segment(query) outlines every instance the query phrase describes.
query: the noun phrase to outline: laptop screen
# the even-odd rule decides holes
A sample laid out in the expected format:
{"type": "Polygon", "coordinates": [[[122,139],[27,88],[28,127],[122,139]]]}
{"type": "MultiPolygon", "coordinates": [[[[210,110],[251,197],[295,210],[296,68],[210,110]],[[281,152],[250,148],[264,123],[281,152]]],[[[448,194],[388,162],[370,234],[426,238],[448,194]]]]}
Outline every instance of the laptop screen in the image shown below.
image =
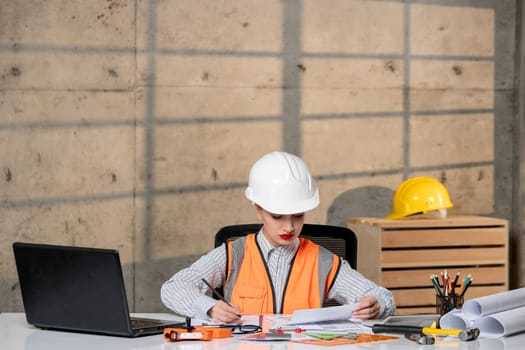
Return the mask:
{"type": "Polygon", "coordinates": [[[14,243],[13,247],[27,322],[38,327],[125,335],[131,333],[128,307],[118,252],[114,250],[24,243],[14,243]]]}

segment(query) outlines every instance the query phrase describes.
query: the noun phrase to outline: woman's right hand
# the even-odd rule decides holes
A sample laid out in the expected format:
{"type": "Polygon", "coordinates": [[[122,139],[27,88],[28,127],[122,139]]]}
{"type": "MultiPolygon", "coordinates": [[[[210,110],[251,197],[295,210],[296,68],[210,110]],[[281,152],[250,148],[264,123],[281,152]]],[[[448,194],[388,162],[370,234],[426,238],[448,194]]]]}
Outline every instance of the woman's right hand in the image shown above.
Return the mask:
{"type": "Polygon", "coordinates": [[[208,315],[212,318],[213,322],[217,323],[232,324],[241,324],[242,322],[239,306],[235,305],[231,306],[221,300],[220,300],[208,311],[208,315]]]}

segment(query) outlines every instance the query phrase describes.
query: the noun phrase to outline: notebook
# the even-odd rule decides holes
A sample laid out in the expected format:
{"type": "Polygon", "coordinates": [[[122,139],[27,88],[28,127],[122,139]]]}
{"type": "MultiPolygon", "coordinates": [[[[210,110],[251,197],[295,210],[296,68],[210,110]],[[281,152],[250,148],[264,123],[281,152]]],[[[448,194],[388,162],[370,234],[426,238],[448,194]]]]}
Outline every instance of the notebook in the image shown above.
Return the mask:
{"type": "Polygon", "coordinates": [[[172,321],[130,317],[118,250],[14,242],[13,249],[27,322],[39,328],[132,337],[162,333],[165,327],[179,327],[185,324],[172,321]]]}

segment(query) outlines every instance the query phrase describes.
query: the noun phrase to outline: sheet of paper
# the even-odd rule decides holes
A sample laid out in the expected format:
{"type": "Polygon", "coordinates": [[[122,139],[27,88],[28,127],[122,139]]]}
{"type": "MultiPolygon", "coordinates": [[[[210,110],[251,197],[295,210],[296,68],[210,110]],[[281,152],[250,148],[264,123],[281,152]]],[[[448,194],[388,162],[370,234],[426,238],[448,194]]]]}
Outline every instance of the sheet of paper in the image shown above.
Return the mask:
{"type": "Polygon", "coordinates": [[[288,314],[272,314],[270,315],[265,315],[264,317],[271,321],[274,325],[278,325],[277,326],[291,323],[291,320],[292,316],[288,314]]]}
{"type": "MultiPolygon", "coordinates": [[[[303,338],[301,339],[293,339],[295,350],[297,344],[309,344],[317,346],[327,346],[329,347],[334,346],[338,346],[338,348],[342,348],[342,346],[355,344],[375,342],[386,341],[392,341],[399,340],[399,337],[395,336],[391,336],[374,334],[357,334],[357,339],[345,337],[340,337],[330,340],[316,339],[312,338],[308,339],[303,338]]],[[[377,347],[370,347],[373,348],[379,348],[377,347]]]]}
{"type": "Polygon", "coordinates": [[[258,333],[256,334],[251,334],[243,336],[239,338],[240,340],[257,341],[290,341],[292,338],[291,334],[287,334],[265,333],[258,333]]]}
{"type": "Polygon", "coordinates": [[[297,310],[292,314],[291,322],[295,324],[314,323],[326,321],[341,320],[349,320],[352,316],[352,312],[356,304],[352,303],[339,306],[309,309],[297,310]]]}
{"type": "Polygon", "coordinates": [[[297,325],[298,328],[305,329],[309,331],[320,331],[343,332],[373,333],[371,327],[368,327],[359,321],[343,320],[338,321],[336,320],[334,321],[327,321],[312,323],[301,324],[297,325]]]}

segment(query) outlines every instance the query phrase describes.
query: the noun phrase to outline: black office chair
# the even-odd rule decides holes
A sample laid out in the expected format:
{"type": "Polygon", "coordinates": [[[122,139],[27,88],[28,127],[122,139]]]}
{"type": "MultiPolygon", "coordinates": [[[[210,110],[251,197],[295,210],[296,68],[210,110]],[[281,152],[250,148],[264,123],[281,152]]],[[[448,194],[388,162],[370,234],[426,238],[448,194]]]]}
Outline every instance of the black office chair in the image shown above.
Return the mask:
{"type": "MultiPolygon", "coordinates": [[[[352,267],[356,270],[357,262],[357,239],[355,233],[351,230],[345,227],[313,224],[304,224],[300,236],[308,239],[326,248],[335,254],[347,260],[352,267]]],[[[222,227],[217,233],[215,237],[215,248],[223,243],[251,233],[257,233],[263,224],[241,224],[222,227]]]]}

